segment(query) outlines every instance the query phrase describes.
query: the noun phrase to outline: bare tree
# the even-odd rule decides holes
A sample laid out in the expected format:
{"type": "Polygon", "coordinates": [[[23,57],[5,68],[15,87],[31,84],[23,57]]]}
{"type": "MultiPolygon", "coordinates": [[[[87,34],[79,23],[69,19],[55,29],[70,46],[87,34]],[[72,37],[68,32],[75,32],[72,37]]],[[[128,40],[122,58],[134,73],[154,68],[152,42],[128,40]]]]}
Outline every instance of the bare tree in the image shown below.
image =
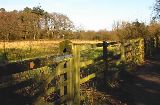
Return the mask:
{"type": "Polygon", "coordinates": [[[156,2],[154,6],[154,10],[153,15],[154,13],[153,20],[160,20],[160,0],[156,0],[156,2]]]}

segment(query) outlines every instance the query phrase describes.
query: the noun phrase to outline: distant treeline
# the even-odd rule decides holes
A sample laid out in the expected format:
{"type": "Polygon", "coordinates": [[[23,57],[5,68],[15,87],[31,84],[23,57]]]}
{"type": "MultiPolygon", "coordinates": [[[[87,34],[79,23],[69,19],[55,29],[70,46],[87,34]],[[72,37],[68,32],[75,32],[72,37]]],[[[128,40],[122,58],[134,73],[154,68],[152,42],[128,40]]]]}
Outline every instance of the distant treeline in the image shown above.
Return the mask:
{"type": "Polygon", "coordinates": [[[74,25],[72,21],[65,15],[58,13],[52,12],[54,13],[49,13],[44,10],[39,6],[31,8],[27,7],[20,11],[15,10],[11,11],[7,11],[3,8],[0,9],[0,40],[10,41],[19,40],[28,40],[49,39],[63,39],[61,38],[70,39],[93,40],[121,40],[131,38],[135,38],[140,37],[147,38],[160,36],[160,23],[153,21],[148,25],[142,22],[138,22],[138,20],[134,22],[117,22],[117,23],[113,25],[113,27],[112,31],[103,30],[97,31],[99,32],[91,31],[85,31],[74,27],[74,25]]]}
{"type": "Polygon", "coordinates": [[[14,10],[9,12],[5,11],[4,7],[0,9],[0,39],[11,40],[30,39],[35,39],[54,38],[60,38],[64,37],[63,33],[68,34],[73,31],[74,26],[73,24],[68,17],[62,14],[58,13],[49,13],[45,11],[39,6],[37,7],[33,7],[32,9],[27,7],[25,8],[21,11],[14,10]]]}
{"type": "Polygon", "coordinates": [[[104,31],[95,32],[93,31],[87,31],[87,32],[78,28],[75,28],[73,22],[65,15],[58,13],[52,12],[54,13],[49,13],[44,10],[39,6],[31,8],[26,7],[21,11],[14,10],[9,12],[7,11],[3,8],[0,9],[0,40],[8,40],[6,41],[15,40],[28,40],[47,39],[59,39],[64,38],[69,39],[96,40],[113,39],[117,39],[117,36],[113,37],[115,35],[110,36],[110,32],[104,31]]]}

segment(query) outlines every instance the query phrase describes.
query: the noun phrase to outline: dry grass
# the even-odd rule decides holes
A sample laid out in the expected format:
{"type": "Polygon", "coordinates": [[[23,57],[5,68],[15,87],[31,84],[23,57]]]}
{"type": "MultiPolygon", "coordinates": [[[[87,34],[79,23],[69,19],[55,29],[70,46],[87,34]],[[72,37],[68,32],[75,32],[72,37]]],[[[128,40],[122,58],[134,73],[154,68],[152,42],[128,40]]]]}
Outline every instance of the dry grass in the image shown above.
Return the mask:
{"type": "MultiPolygon", "coordinates": [[[[63,41],[64,40],[40,40],[36,41],[23,41],[7,42],[2,42],[1,40],[0,45],[0,57],[2,53],[3,54],[5,48],[5,53],[7,53],[7,59],[8,57],[9,61],[13,61],[27,59],[49,55],[57,54],[59,50],[58,51],[59,47],[59,43],[63,41]]],[[[78,40],[71,40],[72,43],[81,44],[89,44],[100,43],[100,41],[90,41],[84,40],[86,41],[78,40]]]]}
{"type": "Polygon", "coordinates": [[[105,92],[101,92],[95,89],[90,88],[88,89],[83,90],[84,95],[85,93],[85,99],[86,97],[85,101],[84,99],[85,105],[127,105],[127,104],[110,95],[109,95],[105,92]]]}
{"type": "MultiPolygon", "coordinates": [[[[5,44],[5,48],[23,48],[21,49],[31,47],[37,48],[40,47],[40,48],[43,47],[53,46],[58,44],[60,42],[64,40],[42,40],[40,41],[21,41],[11,42],[7,42],[3,43],[5,42],[0,42],[0,49],[3,49],[4,48],[4,44],[5,44]]],[[[82,40],[71,40],[72,43],[85,44],[83,43],[88,44],[100,43],[103,41],[96,41],[82,40]]]]}
{"type": "Polygon", "coordinates": [[[14,42],[7,42],[3,43],[5,42],[0,42],[0,49],[3,49],[5,43],[5,48],[21,48],[24,49],[22,48],[33,47],[37,47],[35,48],[40,47],[46,46],[45,47],[52,45],[55,45],[59,43],[61,41],[18,41],[14,42]]]}

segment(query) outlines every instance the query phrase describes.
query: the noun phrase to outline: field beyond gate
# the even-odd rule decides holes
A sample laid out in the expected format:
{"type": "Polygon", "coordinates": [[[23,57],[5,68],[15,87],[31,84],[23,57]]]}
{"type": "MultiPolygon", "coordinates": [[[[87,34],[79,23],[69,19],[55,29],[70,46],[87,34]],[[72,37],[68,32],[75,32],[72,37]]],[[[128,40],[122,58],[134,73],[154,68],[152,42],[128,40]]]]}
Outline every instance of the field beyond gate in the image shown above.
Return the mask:
{"type": "Polygon", "coordinates": [[[20,61],[13,62],[1,65],[0,68],[0,99],[1,97],[0,105],[10,105],[12,102],[12,105],[26,105],[30,104],[39,105],[57,105],[61,104],[66,105],[77,105],[84,104],[87,100],[85,96],[86,85],[91,86],[97,88],[103,88],[105,91],[105,84],[108,83],[111,85],[115,85],[109,81],[108,73],[118,71],[126,66],[132,67],[134,65],[143,63],[144,59],[144,43],[142,39],[137,39],[130,41],[121,43],[119,42],[107,42],[105,41],[100,43],[88,44],[82,44],[84,43],[78,44],[72,43],[67,40],[59,43],[58,55],[50,55],[46,57],[43,57],[20,61]]]}

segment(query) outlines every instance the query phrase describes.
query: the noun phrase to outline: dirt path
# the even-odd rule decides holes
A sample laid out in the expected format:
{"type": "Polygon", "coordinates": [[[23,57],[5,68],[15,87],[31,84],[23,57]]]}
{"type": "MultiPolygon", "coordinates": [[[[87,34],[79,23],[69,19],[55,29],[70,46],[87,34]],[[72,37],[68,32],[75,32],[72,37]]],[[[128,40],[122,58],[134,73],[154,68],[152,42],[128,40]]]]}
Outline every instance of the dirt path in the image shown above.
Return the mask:
{"type": "Polygon", "coordinates": [[[128,77],[126,78],[121,77],[123,82],[121,84],[120,89],[118,89],[118,93],[115,94],[116,97],[121,100],[126,102],[127,105],[160,105],[160,60],[146,60],[146,64],[143,66],[138,68],[137,71],[136,71],[131,74],[125,74],[123,75],[128,77]]]}

